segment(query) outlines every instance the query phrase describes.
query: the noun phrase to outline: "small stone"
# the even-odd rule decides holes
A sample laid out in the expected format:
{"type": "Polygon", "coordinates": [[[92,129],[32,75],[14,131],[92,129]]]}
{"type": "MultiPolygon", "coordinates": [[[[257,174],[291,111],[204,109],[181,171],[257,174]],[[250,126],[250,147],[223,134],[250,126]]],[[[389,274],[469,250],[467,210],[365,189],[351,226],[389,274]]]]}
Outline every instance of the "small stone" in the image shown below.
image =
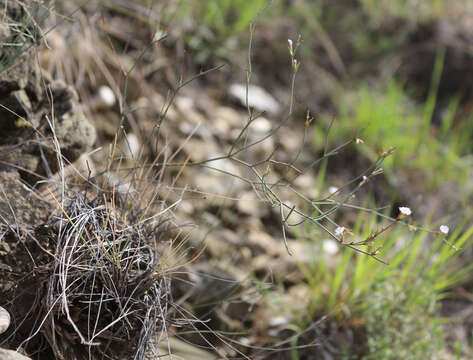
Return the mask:
{"type": "Polygon", "coordinates": [[[9,327],[11,318],[9,313],[7,310],[0,306],[0,334],[4,333],[8,328],[9,327]]]}
{"type": "Polygon", "coordinates": [[[310,198],[314,199],[318,197],[319,196],[319,192],[317,188],[317,181],[315,177],[310,173],[306,173],[297,177],[294,181],[294,184],[302,190],[304,195],[306,195],[310,198]]]}
{"type": "Polygon", "coordinates": [[[140,153],[140,149],[141,147],[140,142],[138,138],[135,134],[131,133],[126,135],[126,139],[123,139],[122,146],[122,150],[124,154],[128,157],[135,159],[137,159],[140,153]]]}
{"type": "Polygon", "coordinates": [[[268,325],[271,327],[276,327],[285,325],[289,323],[289,321],[286,317],[280,316],[279,317],[275,317],[270,319],[268,325]]]}
{"type": "Polygon", "coordinates": [[[334,241],[330,239],[328,239],[323,241],[323,248],[324,252],[328,255],[334,255],[338,253],[339,249],[338,244],[334,241]]]}
{"type": "MultiPolygon", "coordinates": [[[[194,162],[200,162],[211,158],[213,153],[214,155],[218,150],[218,145],[211,141],[204,141],[200,139],[194,138],[190,138],[184,145],[184,149],[186,153],[190,155],[190,160],[194,162]]],[[[208,165],[212,166],[211,164],[208,165]]]]}
{"type": "Polygon", "coordinates": [[[100,86],[99,90],[98,88],[98,93],[101,100],[107,105],[111,107],[116,103],[116,97],[114,93],[110,87],[103,85],[105,86],[100,86]]]}
{"type": "MultiPolygon", "coordinates": [[[[227,175],[234,174],[238,176],[240,176],[241,175],[239,170],[229,158],[221,158],[221,159],[210,161],[206,164],[212,169],[207,169],[210,170],[215,169],[215,171],[230,173],[227,175]]],[[[216,153],[211,156],[210,159],[214,158],[218,158],[223,156],[223,154],[216,153]]]]}
{"type": "Polygon", "coordinates": [[[237,111],[229,107],[222,106],[215,110],[214,119],[218,122],[224,122],[229,126],[233,128],[237,128],[242,126],[248,118],[237,111]]]}
{"type": "Polygon", "coordinates": [[[303,213],[298,206],[289,200],[287,200],[283,202],[283,213],[287,223],[289,224],[293,224],[300,223],[304,221],[305,221],[305,217],[301,214],[303,213]]]}
{"type": "Polygon", "coordinates": [[[253,216],[258,217],[262,217],[264,210],[264,205],[263,201],[259,199],[256,195],[254,191],[250,190],[242,194],[240,198],[237,203],[237,207],[240,212],[244,214],[253,216]]]}
{"type": "Polygon", "coordinates": [[[330,186],[328,189],[328,190],[331,195],[335,193],[339,190],[338,188],[334,186],[330,186]]]}
{"type": "Polygon", "coordinates": [[[284,246],[279,239],[276,239],[267,233],[263,231],[250,231],[247,238],[249,246],[252,248],[260,250],[265,252],[264,256],[279,256],[285,251],[284,246]]]}
{"type": "Polygon", "coordinates": [[[121,179],[119,176],[112,172],[110,172],[107,177],[108,186],[109,186],[120,195],[128,195],[132,193],[135,193],[136,191],[132,184],[129,182],[121,179]]]}
{"type": "MultiPolygon", "coordinates": [[[[280,106],[278,102],[274,99],[275,98],[262,88],[258,86],[253,85],[249,85],[248,90],[248,104],[249,106],[258,110],[268,112],[272,114],[277,114],[280,110],[280,106]]],[[[237,99],[244,106],[246,106],[246,85],[238,84],[232,84],[229,89],[230,95],[237,99]]]]}
{"type": "Polygon", "coordinates": [[[272,125],[270,121],[267,119],[263,117],[259,117],[251,123],[250,127],[250,131],[254,131],[261,134],[267,133],[272,129],[272,125]]]}
{"type": "Polygon", "coordinates": [[[15,351],[6,349],[0,348],[0,359],[3,360],[31,360],[30,358],[23,355],[15,351]]]}
{"type": "Polygon", "coordinates": [[[189,122],[182,121],[179,125],[178,127],[180,132],[185,135],[188,135],[192,133],[195,127],[188,123],[189,122]]]}
{"type": "Polygon", "coordinates": [[[195,104],[193,98],[181,96],[176,98],[174,103],[177,109],[181,112],[185,113],[189,111],[195,111],[195,104]]]}

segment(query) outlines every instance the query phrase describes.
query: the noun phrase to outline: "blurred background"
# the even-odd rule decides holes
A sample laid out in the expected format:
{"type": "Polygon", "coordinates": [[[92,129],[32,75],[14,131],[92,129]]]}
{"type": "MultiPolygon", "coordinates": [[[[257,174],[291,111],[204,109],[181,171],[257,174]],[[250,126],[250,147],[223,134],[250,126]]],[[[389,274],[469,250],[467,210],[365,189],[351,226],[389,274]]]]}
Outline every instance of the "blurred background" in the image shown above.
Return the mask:
{"type": "MultiPolygon", "coordinates": [[[[89,156],[98,174],[110,162],[109,144],[120,144],[120,163],[135,169],[154,162],[167,170],[159,177],[159,196],[170,204],[180,199],[175,221],[198,226],[187,234],[183,270],[173,275],[173,299],[195,323],[168,326],[176,341],[174,351],[190,351],[186,358],[251,358],[251,359],[470,359],[473,345],[472,216],[473,162],[473,1],[419,0],[128,0],[39,2],[46,47],[39,52],[40,65],[54,77],[76,87],[87,117],[96,127],[100,149],[89,156]],[[410,217],[399,212],[399,206],[412,210],[410,217]]],[[[130,184],[133,174],[116,168],[116,184],[130,184]]]]}

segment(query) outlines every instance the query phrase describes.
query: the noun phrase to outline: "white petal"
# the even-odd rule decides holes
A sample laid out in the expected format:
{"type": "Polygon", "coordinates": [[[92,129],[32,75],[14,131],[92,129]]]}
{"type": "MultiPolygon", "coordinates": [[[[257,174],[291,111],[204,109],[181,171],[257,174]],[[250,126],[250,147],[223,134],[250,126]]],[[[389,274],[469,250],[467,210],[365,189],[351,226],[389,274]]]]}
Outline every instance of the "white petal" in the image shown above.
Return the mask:
{"type": "Polygon", "coordinates": [[[441,232],[446,235],[449,233],[449,227],[446,225],[441,225],[440,228],[440,232],[441,232]]]}
{"type": "Polygon", "coordinates": [[[404,215],[408,216],[411,215],[412,212],[410,208],[408,207],[399,207],[399,211],[404,215]]]}
{"type": "Polygon", "coordinates": [[[337,227],[335,230],[335,234],[336,236],[340,236],[344,233],[345,229],[344,227],[337,227]]]}

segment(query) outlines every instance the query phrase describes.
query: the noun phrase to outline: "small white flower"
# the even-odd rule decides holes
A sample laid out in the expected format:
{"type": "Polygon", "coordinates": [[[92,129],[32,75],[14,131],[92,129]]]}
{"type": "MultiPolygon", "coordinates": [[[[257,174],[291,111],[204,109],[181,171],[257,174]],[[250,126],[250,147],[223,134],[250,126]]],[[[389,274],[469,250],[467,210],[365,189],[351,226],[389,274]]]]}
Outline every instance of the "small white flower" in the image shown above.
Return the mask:
{"type": "Polygon", "coordinates": [[[440,229],[440,232],[446,235],[449,233],[449,227],[446,225],[441,225],[439,229],[440,229]]]}
{"type": "Polygon", "coordinates": [[[345,229],[344,227],[337,227],[335,230],[335,234],[336,236],[340,236],[344,233],[345,229]]]}
{"type": "Polygon", "coordinates": [[[291,39],[288,39],[288,44],[290,49],[294,48],[293,47],[293,43],[291,39]]]}
{"type": "Polygon", "coordinates": [[[410,208],[408,207],[399,207],[399,212],[400,210],[401,214],[408,216],[411,215],[412,212],[410,208]]]}
{"type": "Polygon", "coordinates": [[[339,190],[338,188],[334,186],[330,186],[328,189],[328,191],[330,194],[334,194],[335,193],[339,190]]]}
{"type": "Polygon", "coordinates": [[[362,178],[363,182],[369,181],[368,180],[367,176],[363,176],[362,178]]]}

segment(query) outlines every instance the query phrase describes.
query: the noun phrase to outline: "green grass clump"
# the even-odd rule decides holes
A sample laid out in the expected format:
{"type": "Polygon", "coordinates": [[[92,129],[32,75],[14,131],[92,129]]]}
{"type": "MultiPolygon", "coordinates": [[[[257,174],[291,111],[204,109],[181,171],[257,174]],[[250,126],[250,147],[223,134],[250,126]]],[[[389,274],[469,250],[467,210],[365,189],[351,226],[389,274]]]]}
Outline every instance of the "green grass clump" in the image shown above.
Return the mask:
{"type": "Polygon", "coordinates": [[[188,22],[188,19],[193,19],[194,23],[183,26],[188,28],[184,36],[184,41],[194,53],[194,60],[198,63],[206,63],[211,62],[216,58],[225,59],[231,62],[232,54],[243,49],[243,44],[241,41],[246,38],[250,24],[257,16],[259,12],[267,6],[271,1],[265,0],[256,0],[252,1],[240,0],[204,0],[199,2],[191,1],[186,1],[182,2],[178,10],[178,18],[182,21],[188,22]]]}
{"type": "MultiPolygon", "coordinates": [[[[448,289],[466,279],[473,269],[473,265],[462,267],[456,262],[461,250],[471,246],[473,226],[466,229],[460,227],[447,238],[436,232],[417,231],[411,226],[407,228],[398,226],[388,233],[375,238],[374,243],[366,246],[366,251],[371,252],[372,248],[381,246],[378,256],[390,263],[386,265],[370,257],[356,252],[348,248],[342,248],[336,258],[324,254],[323,245],[321,245],[313,262],[299,264],[309,298],[306,310],[291,311],[291,304],[286,304],[283,316],[290,312],[293,316],[293,325],[300,329],[304,329],[322,316],[329,314],[332,319],[340,324],[355,323],[364,326],[366,335],[365,350],[366,359],[412,359],[429,358],[446,344],[440,319],[435,315],[441,299],[448,295],[448,289]]],[[[353,235],[344,238],[345,243],[359,239],[365,239],[379,230],[379,218],[374,217],[367,222],[366,216],[360,215],[353,231],[353,235]]],[[[317,238],[314,233],[310,238],[317,238]]]]}
{"type": "Polygon", "coordinates": [[[247,34],[249,25],[254,19],[258,13],[265,5],[269,1],[265,0],[256,0],[251,2],[244,0],[204,0],[199,2],[198,6],[192,1],[188,1],[183,4],[183,10],[188,13],[193,15],[195,19],[199,20],[199,26],[203,26],[215,30],[219,37],[226,37],[238,35],[247,34]]]}
{"type": "MultiPolygon", "coordinates": [[[[339,116],[331,130],[332,141],[340,141],[348,136],[356,136],[362,138],[366,145],[355,148],[366,157],[373,161],[382,150],[391,147],[396,149],[393,155],[384,162],[384,169],[392,180],[396,177],[394,169],[418,170],[425,174],[428,186],[435,187],[440,181],[455,180],[461,183],[467,180],[468,172],[461,155],[464,151],[460,145],[460,139],[465,137],[464,130],[452,127],[453,118],[456,110],[457,101],[452,101],[439,131],[435,131],[431,126],[432,113],[435,102],[435,95],[431,94],[424,105],[420,106],[410,101],[403,87],[397,82],[392,80],[384,87],[375,87],[361,86],[355,94],[345,94],[340,97],[338,108],[339,116]]],[[[324,132],[321,125],[316,125],[313,137],[313,143],[317,151],[322,150],[324,132]]]]}
{"type": "Polygon", "coordinates": [[[407,360],[426,359],[433,359],[439,351],[446,348],[445,338],[442,325],[436,314],[439,307],[437,300],[437,294],[422,278],[409,282],[404,288],[398,283],[382,282],[375,285],[370,296],[366,300],[366,309],[364,317],[366,323],[367,339],[365,360],[390,360],[403,359],[407,360]]]}

